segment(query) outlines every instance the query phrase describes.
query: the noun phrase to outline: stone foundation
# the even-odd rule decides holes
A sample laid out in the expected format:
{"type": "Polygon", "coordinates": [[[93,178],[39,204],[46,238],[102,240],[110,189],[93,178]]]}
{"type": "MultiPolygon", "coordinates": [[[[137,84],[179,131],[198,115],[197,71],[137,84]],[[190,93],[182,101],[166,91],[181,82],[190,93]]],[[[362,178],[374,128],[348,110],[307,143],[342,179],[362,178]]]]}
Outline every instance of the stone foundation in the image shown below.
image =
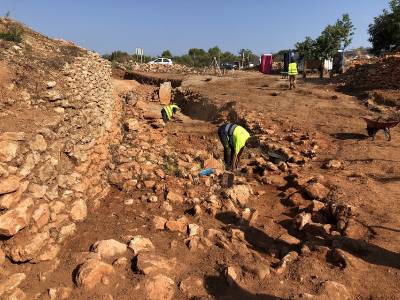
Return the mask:
{"type": "Polygon", "coordinates": [[[43,121],[43,127],[35,132],[8,132],[0,133],[0,207],[3,211],[0,216],[0,234],[4,240],[2,247],[8,257],[15,262],[38,262],[54,259],[58,254],[62,241],[76,232],[76,223],[86,219],[88,211],[88,201],[94,201],[95,206],[108,193],[109,189],[105,168],[111,159],[109,144],[119,143],[121,136],[119,124],[122,112],[122,105],[113,92],[111,81],[111,67],[108,61],[101,59],[98,54],[87,52],[82,56],[77,57],[71,64],[66,63],[58,76],[53,75],[57,80],[46,82],[47,90],[40,92],[44,106],[57,112],[52,122],[43,121]]]}

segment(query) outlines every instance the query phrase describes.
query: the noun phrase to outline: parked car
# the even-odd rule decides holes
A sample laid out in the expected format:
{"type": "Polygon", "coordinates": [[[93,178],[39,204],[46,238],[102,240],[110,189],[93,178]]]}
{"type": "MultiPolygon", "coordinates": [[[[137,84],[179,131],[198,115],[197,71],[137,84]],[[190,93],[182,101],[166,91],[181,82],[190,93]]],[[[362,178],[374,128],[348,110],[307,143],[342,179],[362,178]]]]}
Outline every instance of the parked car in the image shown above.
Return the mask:
{"type": "Polygon", "coordinates": [[[235,64],[231,63],[221,63],[221,69],[229,70],[233,70],[238,68],[237,67],[235,64]]]}
{"type": "Polygon", "coordinates": [[[171,59],[167,58],[158,58],[154,60],[149,62],[149,64],[154,64],[169,65],[173,65],[173,63],[171,59]]]}

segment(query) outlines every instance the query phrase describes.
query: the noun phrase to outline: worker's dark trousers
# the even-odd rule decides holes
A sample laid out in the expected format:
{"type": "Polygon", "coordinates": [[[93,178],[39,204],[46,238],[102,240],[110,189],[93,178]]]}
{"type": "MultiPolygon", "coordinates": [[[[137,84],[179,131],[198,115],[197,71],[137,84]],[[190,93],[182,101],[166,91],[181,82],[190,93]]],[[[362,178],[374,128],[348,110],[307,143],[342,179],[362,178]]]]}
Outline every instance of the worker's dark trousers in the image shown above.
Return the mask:
{"type": "Polygon", "coordinates": [[[169,120],[166,112],[164,108],[161,110],[161,112],[162,118],[165,123],[167,123],[169,120]]]}
{"type": "Polygon", "coordinates": [[[231,159],[233,151],[234,151],[229,143],[229,139],[224,130],[226,125],[223,125],[219,127],[218,132],[219,138],[224,148],[224,160],[226,168],[231,168],[231,159]]]}

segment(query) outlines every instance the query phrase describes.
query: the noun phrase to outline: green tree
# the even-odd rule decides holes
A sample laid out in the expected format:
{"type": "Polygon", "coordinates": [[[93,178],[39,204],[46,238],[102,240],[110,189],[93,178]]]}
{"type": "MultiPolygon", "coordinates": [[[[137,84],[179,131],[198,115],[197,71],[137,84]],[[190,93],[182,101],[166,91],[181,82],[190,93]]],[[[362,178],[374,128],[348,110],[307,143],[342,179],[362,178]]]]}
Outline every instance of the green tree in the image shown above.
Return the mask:
{"type": "Polygon", "coordinates": [[[132,57],[126,52],[118,50],[111,52],[111,55],[107,58],[111,61],[121,62],[120,63],[126,62],[132,59],[132,57]]]}
{"type": "Polygon", "coordinates": [[[321,33],[319,37],[314,40],[310,37],[306,37],[304,41],[296,43],[295,47],[300,57],[307,59],[328,59],[333,57],[341,47],[346,48],[351,44],[353,34],[355,29],[348,14],[343,14],[341,19],[336,20],[335,24],[331,25],[327,25],[321,33]]]}
{"type": "Polygon", "coordinates": [[[312,37],[307,36],[303,42],[299,42],[295,44],[296,51],[299,55],[300,58],[309,59],[315,59],[317,55],[316,46],[316,41],[311,38],[312,37]]]}
{"type": "Polygon", "coordinates": [[[283,61],[284,59],[284,55],[290,50],[285,49],[283,50],[279,50],[278,52],[274,53],[273,52],[273,57],[274,61],[283,61]]]}
{"type": "Polygon", "coordinates": [[[369,40],[372,44],[372,53],[379,55],[383,51],[391,51],[395,50],[400,49],[400,0],[390,0],[390,11],[385,9],[382,14],[374,18],[374,23],[370,25],[368,31],[370,35],[370,39],[369,40]]]}
{"type": "Polygon", "coordinates": [[[239,59],[242,60],[244,59],[245,62],[257,64],[259,63],[259,56],[258,56],[255,54],[249,49],[240,49],[238,53],[239,53],[239,59]]]}
{"type": "Polygon", "coordinates": [[[194,68],[195,67],[201,67],[208,66],[211,62],[209,55],[204,49],[198,48],[191,48],[190,50],[189,48],[188,54],[192,59],[194,68]]]}
{"type": "Polygon", "coordinates": [[[172,55],[170,51],[168,50],[164,50],[161,55],[163,57],[168,58],[172,58],[172,55]]]}
{"type": "Polygon", "coordinates": [[[337,20],[334,25],[328,25],[322,32],[320,36],[316,39],[315,44],[315,56],[321,59],[327,59],[333,57],[342,46],[345,48],[350,45],[352,40],[352,36],[355,28],[352,23],[348,14],[343,14],[342,18],[337,20]]]}
{"type": "Polygon", "coordinates": [[[221,53],[221,63],[234,63],[232,62],[240,60],[240,58],[232,53],[228,51],[221,53]]]}
{"type": "Polygon", "coordinates": [[[194,64],[193,60],[191,56],[187,54],[181,56],[177,56],[173,57],[173,59],[174,63],[179,64],[185,65],[188,66],[193,66],[194,64]]]}
{"type": "Polygon", "coordinates": [[[208,54],[211,59],[214,57],[219,58],[221,54],[221,51],[219,47],[218,46],[214,46],[216,47],[211,48],[208,50],[208,54]]]}

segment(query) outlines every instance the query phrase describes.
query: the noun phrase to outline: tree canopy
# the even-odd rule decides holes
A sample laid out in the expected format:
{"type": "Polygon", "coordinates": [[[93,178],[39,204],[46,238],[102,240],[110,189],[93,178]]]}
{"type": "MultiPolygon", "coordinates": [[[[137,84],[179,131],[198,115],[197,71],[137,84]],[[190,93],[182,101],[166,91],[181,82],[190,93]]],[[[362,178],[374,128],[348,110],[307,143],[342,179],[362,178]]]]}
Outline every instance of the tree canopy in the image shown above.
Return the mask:
{"type": "Polygon", "coordinates": [[[313,59],[327,59],[333,57],[338,50],[342,47],[345,48],[349,46],[352,40],[352,36],[354,33],[354,27],[348,14],[343,14],[341,19],[336,20],[335,24],[331,25],[327,25],[321,33],[319,37],[314,40],[310,37],[307,36],[304,41],[298,42],[295,46],[297,51],[302,58],[313,59]]]}
{"type": "Polygon", "coordinates": [[[164,50],[161,55],[163,57],[168,58],[172,58],[172,55],[170,51],[168,50],[164,50]]]}
{"type": "Polygon", "coordinates": [[[372,44],[372,52],[375,54],[381,54],[382,51],[391,51],[400,49],[400,0],[390,0],[390,11],[385,9],[382,14],[374,18],[374,22],[370,25],[368,31],[370,35],[370,39],[369,40],[372,44]]]}
{"type": "MultiPolygon", "coordinates": [[[[217,45],[206,50],[199,48],[190,48],[186,54],[180,56],[176,55],[177,56],[172,55],[171,51],[167,49],[162,52],[161,57],[172,58],[174,63],[182,64],[193,67],[205,67],[210,65],[215,56],[219,63],[232,63],[235,61],[240,61],[242,58],[241,54],[244,53],[247,60],[248,57],[250,63],[251,62],[258,63],[258,56],[252,53],[252,51],[248,49],[242,49],[239,51],[239,55],[235,55],[235,54],[228,51],[222,51],[217,45]]],[[[122,62],[120,63],[126,62],[130,60],[134,61],[138,61],[138,57],[134,55],[131,55],[123,51],[118,50],[108,54],[103,55],[103,57],[111,61],[122,62]]],[[[146,56],[144,61],[148,61],[152,58],[146,56]]]]}

